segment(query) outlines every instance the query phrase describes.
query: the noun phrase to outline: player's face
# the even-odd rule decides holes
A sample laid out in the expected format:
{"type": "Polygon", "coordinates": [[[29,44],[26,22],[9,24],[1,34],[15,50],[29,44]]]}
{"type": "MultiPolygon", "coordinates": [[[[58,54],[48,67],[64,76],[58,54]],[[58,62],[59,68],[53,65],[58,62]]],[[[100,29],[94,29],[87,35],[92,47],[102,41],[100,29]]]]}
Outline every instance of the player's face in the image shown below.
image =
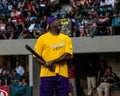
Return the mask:
{"type": "Polygon", "coordinates": [[[57,19],[52,22],[52,27],[53,27],[58,31],[62,30],[61,29],[61,24],[59,19],[57,19]]]}

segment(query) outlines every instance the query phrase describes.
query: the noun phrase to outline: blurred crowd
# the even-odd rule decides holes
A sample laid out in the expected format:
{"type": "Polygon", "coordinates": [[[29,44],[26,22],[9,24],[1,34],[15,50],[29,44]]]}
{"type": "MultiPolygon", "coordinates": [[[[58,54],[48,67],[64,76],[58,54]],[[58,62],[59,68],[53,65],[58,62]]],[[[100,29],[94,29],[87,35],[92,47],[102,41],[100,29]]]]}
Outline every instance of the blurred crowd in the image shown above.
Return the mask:
{"type": "Polygon", "coordinates": [[[21,66],[19,62],[20,61],[16,61],[16,67],[10,70],[8,69],[6,63],[4,63],[4,64],[0,69],[0,86],[5,86],[14,85],[17,86],[15,85],[21,86],[25,86],[29,85],[29,74],[26,72],[25,71],[24,67],[21,66]]]}
{"type": "Polygon", "coordinates": [[[61,32],[71,37],[82,37],[86,36],[89,37],[108,35],[119,35],[120,20],[120,16],[119,12],[120,8],[120,0],[71,0],[66,0],[66,3],[62,0],[0,0],[0,39],[24,39],[37,38],[41,35],[45,33],[47,29],[47,18],[52,15],[53,12],[56,12],[56,10],[60,10],[59,11],[56,16],[60,19],[62,27],[61,32]],[[61,14],[61,7],[65,5],[69,6],[67,7],[66,8],[64,14],[61,14]]]}

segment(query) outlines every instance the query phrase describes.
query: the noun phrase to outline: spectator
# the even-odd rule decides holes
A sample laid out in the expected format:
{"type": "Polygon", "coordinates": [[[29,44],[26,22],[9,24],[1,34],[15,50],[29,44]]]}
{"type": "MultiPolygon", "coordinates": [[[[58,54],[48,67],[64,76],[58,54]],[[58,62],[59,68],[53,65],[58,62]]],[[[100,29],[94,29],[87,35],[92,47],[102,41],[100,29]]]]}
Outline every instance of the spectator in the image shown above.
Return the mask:
{"type": "Polygon", "coordinates": [[[31,20],[31,13],[29,12],[27,12],[25,20],[25,26],[28,28],[30,26],[31,20]]]}
{"type": "MultiPolygon", "coordinates": [[[[53,12],[60,8],[60,6],[62,2],[62,0],[51,0],[50,3],[51,8],[51,12],[53,12]]],[[[47,1],[48,0],[46,0],[46,1],[47,1]]]]}
{"type": "Polygon", "coordinates": [[[15,33],[15,25],[12,21],[12,18],[9,17],[5,27],[6,27],[6,33],[5,33],[7,37],[7,39],[14,39],[15,33]]]}
{"type": "Polygon", "coordinates": [[[32,1],[31,0],[27,0],[26,2],[26,6],[25,7],[27,11],[31,12],[32,10],[32,1]]]}
{"type": "Polygon", "coordinates": [[[75,11],[75,15],[74,18],[77,19],[81,19],[82,16],[79,11],[75,11]]]}
{"type": "Polygon", "coordinates": [[[22,77],[18,74],[17,74],[16,70],[13,70],[12,81],[13,81],[10,87],[11,88],[11,92],[12,96],[21,96],[25,93],[27,85],[28,85],[27,79],[23,76],[22,77]],[[16,75],[15,76],[15,74],[16,74],[16,75]]]}
{"type": "Polygon", "coordinates": [[[68,68],[69,80],[71,88],[72,96],[77,96],[76,82],[75,73],[75,64],[72,63],[74,62],[70,62],[68,65],[68,68]]]}
{"type": "Polygon", "coordinates": [[[28,79],[24,76],[22,76],[20,82],[20,86],[27,86],[28,84],[28,79]]]}
{"type": "Polygon", "coordinates": [[[75,14],[74,8],[71,6],[67,9],[65,16],[65,18],[74,18],[75,14]]]}
{"type": "Polygon", "coordinates": [[[25,18],[21,12],[20,13],[19,11],[18,16],[15,16],[16,22],[21,24],[24,25],[25,19],[25,18]]]}
{"type": "Polygon", "coordinates": [[[9,76],[8,78],[7,70],[6,69],[2,69],[2,71],[0,75],[0,85],[3,85],[8,86],[9,76]]]}
{"type": "Polygon", "coordinates": [[[38,14],[36,10],[35,11],[35,6],[33,5],[34,3],[32,0],[32,7],[31,5],[32,10],[30,11],[31,15],[31,20],[35,19],[38,20],[38,14]]]}
{"type": "Polygon", "coordinates": [[[6,13],[2,13],[2,15],[1,19],[6,23],[8,19],[8,15],[7,17],[6,13]]]}
{"type": "Polygon", "coordinates": [[[69,19],[64,19],[63,18],[63,23],[61,18],[61,25],[62,26],[61,29],[61,33],[68,35],[70,37],[73,35],[71,34],[72,28],[74,28],[74,25],[72,20],[73,20],[75,19],[67,18],[69,19]],[[65,23],[64,21],[65,20],[65,23]]]}
{"type": "Polygon", "coordinates": [[[35,28],[33,31],[33,38],[37,39],[41,34],[42,36],[41,31],[42,30],[37,31],[35,28]]]}
{"type": "Polygon", "coordinates": [[[87,36],[86,32],[85,31],[85,25],[86,25],[88,21],[86,17],[85,16],[81,16],[79,29],[80,32],[80,36],[87,36]]]}
{"type": "Polygon", "coordinates": [[[40,18],[42,17],[42,12],[40,7],[40,3],[41,4],[39,0],[36,0],[32,2],[33,7],[32,5],[32,7],[34,11],[35,12],[37,17],[40,18]]]}
{"type": "Polygon", "coordinates": [[[6,29],[5,28],[6,25],[2,19],[0,19],[0,39],[7,39],[6,35],[5,34],[6,29]]]}
{"type": "Polygon", "coordinates": [[[38,11],[40,5],[39,4],[39,0],[38,2],[36,1],[32,1],[32,8],[31,12],[35,14],[34,15],[38,17],[39,15],[38,11]],[[37,6],[37,4],[38,4],[38,5],[37,6]],[[38,6],[38,9],[37,8],[38,6]]]}
{"type": "Polygon", "coordinates": [[[105,74],[102,76],[100,85],[97,87],[98,94],[99,96],[103,96],[103,92],[104,92],[104,96],[109,96],[110,95],[109,92],[110,87],[112,86],[115,81],[116,83],[117,78],[118,78],[114,72],[112,72],[112,68],[111,67],[107,67],[105,70],[105,74]]]}
{"type": "Polygon", "coordinates": [[[88,7],[90,8],[90,6],[91,8],[94,2],[94,0],[84,0],[84,4],[88,7]]]}
{"type": "Polygon", "coordinates": [[[5,34],[0,32],[0,39],[7,39],[6,35],[5,34]]]}
{"type": "Polygon", "coordinates": [[[3,72],[1,71],[5,69],[8,75],[9,73],[9,69],[8,71],[7,64],[5,63],[3,63],[2,67],[0,69],[0,73],[3,72]]]}
{"type": "MultiPolygon", "coordinates": [[[[45,4],[45,7],[43,7],[41,6],[41,10],[43,10],[42,16],[46,15],[44,16],[50,16],[51,14],[51,10],[52,6],[50,5],[52,5],[50,0],[42,0],[41,3],[42,4],[40,5],[45,4]]],[[[60,7],[59,4],[60,6],[60,2],[58,3],[59,5],[55,8],[59,8],[60,7]]],[[[61,1],[59,0],[54,0],[57,1],[61,1]]]]}
{"type": "Polygon", "coordinates": [[[34,19],[33,20],[32,19],[28,28],[28,30],[32,33],[35,28],[36,22],[38,20],[34,19]]]}
{"type": "Polygon", "coordinates": [[[20,73],[19,75],[15,69],[12,69],[11,73],[9,77],[10,77],[10,83],[13,85],[15,85],[19,83],[21,79],[20,73]]]}
{"type": "Polygon", "coordinates": [[[110,4],[111,6],[112,7],[114,8],[115,6],[116,0],[105,0],[105,5],[109,6],[110,4]]]}
{"type": "Polygon", "coordinates": [[[29,73],[27,72],[25,72],[21,78],[21,82],[23,78],[23,80],[27,85],[29,85],[29,73]]]}
{"type": "Polygon", "coordinates": [[[45,22],[44,20],[42,21],[36,21],[36,23],[33,29],[33,37],[36,38],[37,38],[46,32],[47,22],[45,22]],[[42,24],[40,23],[42,22],[42,24]]]}
{"type": "Polygon", "coordinates": [[[23,75],[25,71],[24,68],[20,65],[20,61],[18,61],[20,60],[16,61],[16,65],[15,69],[17,73],[21,76],[23,75]]]}
{"type": "Polygon", "coordinates": [[[20,39],[28,39],[32,38],[32,35],[29,30],[25,27],[24,27],[22,31],[18,37],[20,39]]]}
{"type": "Polygon", "coordinates": [[[26,18],[28,15],[27,11],[23,8],[25,7],[21,7],[19,10],[19,14],[20,12],[22,16],[26,19],[26,18]]]}
{"type": "Polygon", "coordinates": [[[13,6],[12,2],[9,2],[7,5],[7,12],[9,13],[9,17],[12,11],[13,6]]]}
{"type": "Polygon", "coordinates": [[[23,29],[23,28],[25,25],[24,26],[25,18],[19,11],[18,16],[15,16],[15,20],[14,24],[15,22],[16,32],[16,38],[18,38],[23,29]]]}
{"type": "Polygon", "coordinates": [[[0,32],[5,33],[6,29],[5,28],[6,24],[3,19],[0,19],[0,32]]]}
{"type": "Polygon", "coordinates": [[[103,78],[101,77],[105,74],[105,70],[107,66],[107,61],[105,59],[101,59],[100,61],[100,65],[98,70],[97,81],[99,86],[100,82],[100,78],[103,78]]]}
{"type": "Polygon", "coordinates": [[[87,81],[88,91],[87,95],[90,96],[92,95],[93,89],[97,88],[96,87],[96,69],[94,65],[93,65],[91,61],[90,60],[87,72],[87,81]]]}
{"type": "Polygon", "coordinates": [[[48,17],[47,16],[43,16],[43,20],[42,18],[40,25],[41,25],[42,34],[44,34],[46,32],[47,26],[47,19],[48,17]]]}
{"type": "Polygon", "coordinates": [[[116,11],[114,13],[114,18],[112,20],[112,34],[115,35],[120,35],[119,28],[120,30],[120,18],[119,13],[120,12],[116,11]]]}
{"type": "Polygon", "coordinates": [[[111,26],[111,20],[112,20],[111,16],[111,12],[109,11],[110,10],[106,11],[105,15],[102,19],[102,17],[97,20],[97,23],[96,21],[98,32],[97,30],[97,35],[108,35],[107,26],[111,26]]]}
{"type": "Polygon", "coordinates": [[[18,8],[25,8],[25,1],[21,0],[19,0],[18,4],[18,8]]]}
{"type": "Polygon", "coordinates": [[[9,15],[14,18],[18,16],[18,10],[17,9],[13,7],[12,10],[11,14],[9,15]]]}
{"type": "Polygon", "coordinates": [[[117,3],[115,5],[115,10],[120,10],[120,0],[117,0],[117,3]]]}
{"type": "Polygon", "coordinates": [[[70,5],[75,9],[73,10],[78,10],[79,9],[77,5],[76,6],[76,2],[74,0],[70,0],[70,5]]]}
{"type": "Polygon", "coordinates": [[[101,0],[100,5],[101,7],[102,5],[102,7],[106,5],[105,0],[101,0]]]}
{"type": "Polygon", "coordinates": [[[100,6],[100,4],[101,0],[94,0],[93,5],[94,6],[100,6]]]}
{"type": "Polygon", "coordinates": [[[98,19],[100,18],[100,13],[96,8],[93,12],[94,16],[98,19]]]}
{"type": "Polygon", "coordinates": [[[94,27],[94,23],[96,23],[96,19],[94,15],[93,14],[89,14],[89,19],[86,25],[85,26],[85,31],[87,36],[92,35],[91,31],[92,33],[95,29],[96,32],[96,27],[94,27]]]}

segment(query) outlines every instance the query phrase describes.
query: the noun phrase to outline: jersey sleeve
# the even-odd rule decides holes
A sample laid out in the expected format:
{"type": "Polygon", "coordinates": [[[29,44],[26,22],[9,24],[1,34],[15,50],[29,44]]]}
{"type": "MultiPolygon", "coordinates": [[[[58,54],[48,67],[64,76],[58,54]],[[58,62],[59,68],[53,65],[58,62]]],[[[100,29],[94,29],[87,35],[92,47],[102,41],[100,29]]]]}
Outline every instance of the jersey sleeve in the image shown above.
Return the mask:
{"type": "Polygon", "coordinates": [[[71,38],[68,37],[66,40],[66,44],[65,51],[67,53],[71,53],[69,54],[73,55],[73,49],[72,42],[71,38]]]}
{"type": "Polygon", "coordinates": [[[41,56],[43,45],[44,40],[43,42],[42,39],[43,38],[38,38],[38,39],[35,44],[34,48],[35,52],[41,56]]]}

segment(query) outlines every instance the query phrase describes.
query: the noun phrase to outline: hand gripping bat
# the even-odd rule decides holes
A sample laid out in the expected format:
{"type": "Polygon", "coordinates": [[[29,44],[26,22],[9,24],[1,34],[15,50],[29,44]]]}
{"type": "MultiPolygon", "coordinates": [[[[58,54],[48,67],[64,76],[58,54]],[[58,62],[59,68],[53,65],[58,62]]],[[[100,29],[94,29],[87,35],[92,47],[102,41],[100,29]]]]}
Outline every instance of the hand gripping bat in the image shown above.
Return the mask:
{"type": "MultiPolygon", "coordinates": [[[[25,47],[25,48],[38,58],[45,63],[46,63],[41,56],[36,53],[30,46],[26,44],[25,47]]],[[[50,71],[55,71],[55,67],[54,66],[52,67],[48,66],[50,67],[48,67],[50,71]]],[[[43,64],[42,64],[40,65],[45,65],[43,64]]]]}

